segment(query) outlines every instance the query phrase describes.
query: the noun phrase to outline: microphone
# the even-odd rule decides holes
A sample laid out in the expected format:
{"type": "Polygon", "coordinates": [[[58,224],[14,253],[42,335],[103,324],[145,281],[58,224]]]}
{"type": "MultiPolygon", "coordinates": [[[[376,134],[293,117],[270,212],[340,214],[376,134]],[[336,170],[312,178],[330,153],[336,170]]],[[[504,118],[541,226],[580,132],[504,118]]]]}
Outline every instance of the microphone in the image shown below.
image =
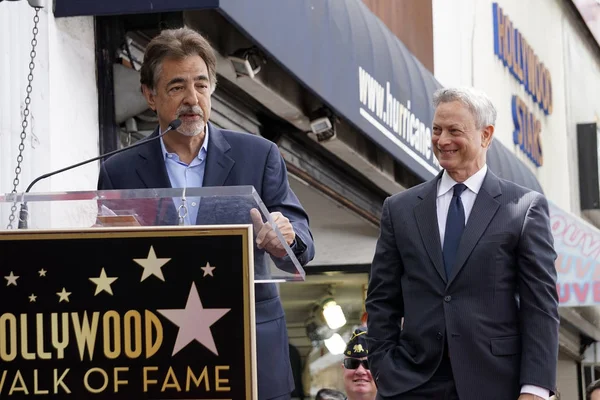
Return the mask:
{"type": "MultiPolygon", "coordinates": [[[[175,130],[183,123],[178,118],[169,123],[167,129],[154,138],[143,140],[124,148],[112,151],[90,159],[45,174],[38,177],[31,182],[24,193],[29,193],[34,184],[41,180],[55,175],[92,162],[130,149],[139,146],[149,143],[162,137],[171,130],[175,130]]],[[[23,202],[20,207],[18,229],[27,229],[28,211],[27,202],[23,202]]]]}

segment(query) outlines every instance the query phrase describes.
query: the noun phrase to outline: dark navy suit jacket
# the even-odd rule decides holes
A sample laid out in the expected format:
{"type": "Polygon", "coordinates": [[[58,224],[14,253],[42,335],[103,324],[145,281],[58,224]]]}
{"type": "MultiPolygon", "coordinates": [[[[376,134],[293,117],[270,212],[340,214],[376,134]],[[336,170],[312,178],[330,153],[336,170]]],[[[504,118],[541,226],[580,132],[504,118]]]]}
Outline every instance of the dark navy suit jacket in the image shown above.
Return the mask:
{"type": "MultiPolygon", "coordinates": [[[[304,265],[314,258],[314,246],[308,223],[308,218],[298,199],[289,186],[285,163],[276,145],[266,139],[249,134],[219,129],[208,123],[209,139],[204,180],[204,186],[225,186],[252,185],[270,212],[279,211],[290,220],[296,233],[297,243],[293,248],[300,263],[304,265]]],[[[288,339],[284,315],[276,284],[261,283],[255,285],[255,297],[258,383],[259,399],[268,399],[291,393],[294,386],[289,358],[288,339]]],[[[159,139],[152,142],[112,156],[102,164],[98,184],[98,190],[123,189],[171,188],[159,139]]],[[[200,207],[198,222],[208,224],[212,222],[201,217],[205,215],[214,218],[216,214],[222,215],[232,210],[223,210],[224,206],[207,202],[203,197],[200,207]],[[211,212],[203,212],[203,207],[211,207],[211,212]]],[[[267,269],[266,262],[267,255],[263,252],[255,252],[255,268],[258,274],[267,269]]],[[[160,223],[164,224],[176,223],[174,207],[160,223]]],[[[159,134],[157,129],[150,138],[159,134]]]]}
{"type": "Polygon", "coordinates": [[[534,385],[554,391],[556,381],[559,321],[554,248],[547,201],[543,195],[497,177],[488,170],[462,235],[455,262],[449,277],[445,273],[436,211],[437,184],[440,177],[390,197],[384,203],[381,221],[381,232],[373,261],[366,305],[368,319],[369,363],[378,387],[378,396],[383,399],[397,398],[430,380],[447,351],[460,400],[500,400],[517,399],[522,385],[534,385]]]}

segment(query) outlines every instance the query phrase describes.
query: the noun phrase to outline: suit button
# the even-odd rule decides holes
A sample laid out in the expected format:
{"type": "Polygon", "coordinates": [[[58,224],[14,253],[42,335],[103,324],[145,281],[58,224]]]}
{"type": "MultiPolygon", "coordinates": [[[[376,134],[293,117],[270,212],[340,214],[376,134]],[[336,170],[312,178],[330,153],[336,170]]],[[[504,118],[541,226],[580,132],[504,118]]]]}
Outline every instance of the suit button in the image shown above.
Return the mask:
{"type": "Polygon", "coordinates": [[[445,302],[450,302],[452,298],[451,296],[445,296],[444,299],[445,302]]]}
{"type": "Polygon", "coordinates": [[[440,332],[437,332],[436,336],[437,340],[442,340],[443,336],[444,335],[440,332]]]}

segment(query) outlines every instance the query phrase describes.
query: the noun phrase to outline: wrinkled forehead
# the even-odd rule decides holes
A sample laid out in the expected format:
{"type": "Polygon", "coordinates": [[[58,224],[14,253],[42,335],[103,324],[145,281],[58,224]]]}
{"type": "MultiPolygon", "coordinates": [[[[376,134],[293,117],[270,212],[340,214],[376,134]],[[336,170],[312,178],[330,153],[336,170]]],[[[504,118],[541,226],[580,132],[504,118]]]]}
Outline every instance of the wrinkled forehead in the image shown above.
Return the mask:
{"type": "Polygon", "coordinates": [[[441,126],[455,124],[460,124],[466,126],[473,126],[476,124],[475,117],[468,106],[458,101],[452,101],[454,102],[441,103],[436,107],[432,124],[441,126]]]}
{"type": "Polygon", "coordinates": [[[207,66],[204,60],[199,56],[188,56],[181,58],[166,58],[162,60],[155,72],[158,84],[159,81],[163,83],[169,82],[173,79],[186,80],[193,80],[200,79],[208,81],[209,79],[209,74],[207,66]]]}

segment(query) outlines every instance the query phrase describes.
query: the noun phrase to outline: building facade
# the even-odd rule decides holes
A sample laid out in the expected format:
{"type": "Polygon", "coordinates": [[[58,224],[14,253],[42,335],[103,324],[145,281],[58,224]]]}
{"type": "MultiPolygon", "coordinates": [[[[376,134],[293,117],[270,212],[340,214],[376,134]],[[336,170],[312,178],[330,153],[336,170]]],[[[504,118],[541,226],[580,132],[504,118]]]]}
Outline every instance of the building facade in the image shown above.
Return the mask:
{"type": "MultiPolygon", "coordinates": [[[[277,143],[288,166],[291,185],[310,215],[318,257],[306,268],[307,282],[280,285],[294,357],[298,398],[312,396],[323,386],[343,389],[339,351],[325,345],[335,332],[345,339],[353,326],[363,323],[364,296],[377,235],[380,209],[385,197],[434,177],[440,170],[431,150],[432,93],[442,85],[473,85],[488,92],[500,110],[494,144],[490,150],[489,167],[499,175],[545,193],[555,208],[555,222],[569,221],[593,239],[599,230],[583,220],[593,221],[594,212],[580,209],[577,124],[595,122],[594,87],[599,71],[594,45],[583,40],[584,31],[571,6],[560,0],[524,2],[464,0],[458,2],[403,0],[402,5],[383,0],[313,1],[263,0],[259,9],[242,0],[156,1],[150,10],[144,2],[56,0],[41,10],[29,123],[18,190],[22,191],[38,175],[130,144],[152,133],[157,121],[139,92],[139,68],[147,42],[163,28],[189,26],[205,35],[217,51],[219,84],[214,94],[211,124],[262,136],[277,143]],[[322,307],[333,298],[342,307],[348,323],[338,330],[328,329],[322,315],[322,307]]],[[[12,191],[24,108],[34,10],[24,1],[0,2],[0,54],[5,55],[0,70],[0,106],[0,192],[12,191]]],[[[579,260],[567,251],[559,264],[564,269],[559,388],[566,398],[576,398],[594,373],[594,342],[600,339],[591,286],[584,290],[582,278],[571,283],[566,269],[579,260]]],[[[40,182],[33,191],[94,190],[99,165],[92,164],[40,182]]],[[[557,224],[556,240],[566,236],[566,224],[557,224]]],[[[11,210],[2,208],[0,219],[6,222],[11,210]]],[[[590,249],[578,255],[585,261],[590,249]]]]}

